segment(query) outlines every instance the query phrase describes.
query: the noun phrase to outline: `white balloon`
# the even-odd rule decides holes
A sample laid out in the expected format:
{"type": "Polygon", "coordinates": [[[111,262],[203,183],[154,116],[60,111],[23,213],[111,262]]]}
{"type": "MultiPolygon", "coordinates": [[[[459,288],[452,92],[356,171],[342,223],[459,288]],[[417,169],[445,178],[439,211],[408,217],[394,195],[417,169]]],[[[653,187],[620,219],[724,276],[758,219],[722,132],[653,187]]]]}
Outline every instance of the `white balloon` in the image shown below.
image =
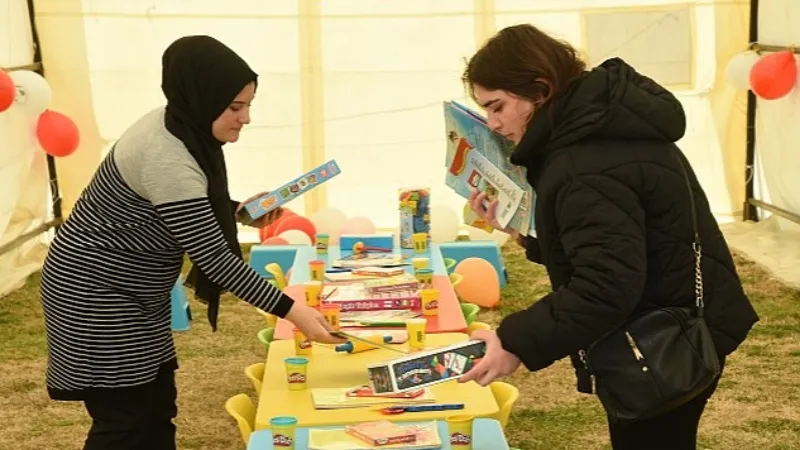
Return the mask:
{"type": "Polygon", "coordinates": [[[35,72],[23,70],[10,72],[10,76],[14,82],[17,90],[14,103],[14,107],[18,108],[23,111],[26,115],[33,117],[37,117],[46,109],[50,106],[52,99],[52,92],[48,83],[42,76],[35,72]]]}
{"type": "Polygon", "coordinates": [[[734,88],[742,90],[750,90],[750,72],[755,63],[760,59],[760,54],[749,50],[738,54],[731,59],[727,65],[725,71],[726,79],[734,88]]]}
{"type": "Polygon", "coordinates": [[[430,211],[431,220],[430,227],[430,235],[432,243],[441,243],[454,241],[458,235],[460,223],[459,215],[449,206],[441,204],[436,204],[431,206],[430,211]]]}
{"type": "Polygon", "coordinates": [[[466,227],[471,241],[479,241],[494,240],[498,246],[503,246],[510,236],[503,232],[497,230],[493,230],[491,234],[481,229],[470,226],[466,227]]]}
{"type": "Polygon", "coordinates": [[[283,232],[277,236],[286,240],[289,244],[296,245],[311,245],[312,243],[311,238],[304,232],[296,229],[292,229],[283,232]]]}
{"type": "Polygon", "coordinates": [[[309,219],[314,225],[318,233],[329,234],[329,243],[334,244],[338,243],[340,232],[347,219],[345,214],[340,210],[331,207],[327,207],[319,210],[312,215],[309,219]]]}

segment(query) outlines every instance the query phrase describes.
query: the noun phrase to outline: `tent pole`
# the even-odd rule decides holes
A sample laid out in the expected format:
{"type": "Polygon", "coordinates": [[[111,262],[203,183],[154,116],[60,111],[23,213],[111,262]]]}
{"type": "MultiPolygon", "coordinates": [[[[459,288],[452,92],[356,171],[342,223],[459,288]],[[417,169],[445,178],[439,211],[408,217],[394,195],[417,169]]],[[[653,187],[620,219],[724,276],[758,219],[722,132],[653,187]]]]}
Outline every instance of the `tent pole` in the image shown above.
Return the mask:
{"type": "MultiPolygon", "coordinates": [[[[57,232],[63,219],[61,204],[61,197],[59,188],[55,161],[54,157],[48,154],[46,157],[47,161],[48,170],[51,193],[53,214],[54,219],[53,222],[57,232]]],[[[41,47],[36,26],[34,0],[27,0],[28,11],[34,49],[34,61],[35,71],[44,77],[44,69],[42,59],[41,47]]]]}
{"type": "MultiPolygon", "coordinates": [[[[747,90],[746,130],[746,153],[745,178],[745,202],[743,206],[743,220],[759,221],[756,207],[750,201],[754,195],[754,182],[756,170],[755,163],[755,143],[756,97],[752,90],[747,90]]],[[[749,41],[751,45],[758,42],[758,0],[750,0],[750,7],[749,41]]]]}

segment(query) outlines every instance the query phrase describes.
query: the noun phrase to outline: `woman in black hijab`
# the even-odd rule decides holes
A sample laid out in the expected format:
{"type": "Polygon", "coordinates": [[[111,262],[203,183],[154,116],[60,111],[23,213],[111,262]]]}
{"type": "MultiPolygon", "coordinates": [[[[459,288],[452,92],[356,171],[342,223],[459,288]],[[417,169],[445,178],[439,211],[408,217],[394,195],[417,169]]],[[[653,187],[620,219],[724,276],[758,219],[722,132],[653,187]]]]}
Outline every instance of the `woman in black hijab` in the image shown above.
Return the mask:
{"type": "MultiPolygon", "coordinates": [[[[170,291],[179,275],[185,253],[194,262],[186,284],[194,287],[196,297],[208,305],[209,324],[216,330],[220,295],[225,289],[258,308],[290,320],[312,340],[333,344],[343,341],[331,335],[322,314],[300,302],[296,303],[261,277],[243,261],[236,233],[235,212],[242,205],[230,199],[222,145],[236,141],[243,126],[250,122],[249,109],[257,86],[257,76],[235,52],[209,36],[190,36],[176,40],[163,54],[162,88],[168,104],[143,116],[122,135],[96,172],[53,242],[43,268],[41,288],[48,342],[47,388],[52,399],[83,401],[93,421],[84,449],[175,449],[175,427],[172,420],[177,414],[174,372],[178,367],[171,330],[170,291]]],[[[279,216],[278,211],[253,225],[264,226],[279,216]]]]}

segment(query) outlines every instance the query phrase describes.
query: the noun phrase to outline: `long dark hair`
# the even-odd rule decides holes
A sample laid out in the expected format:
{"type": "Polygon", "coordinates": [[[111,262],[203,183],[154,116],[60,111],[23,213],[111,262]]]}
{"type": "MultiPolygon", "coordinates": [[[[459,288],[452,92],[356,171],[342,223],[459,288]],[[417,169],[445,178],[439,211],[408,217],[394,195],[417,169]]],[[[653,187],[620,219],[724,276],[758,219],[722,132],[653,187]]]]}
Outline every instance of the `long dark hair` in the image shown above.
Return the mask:
{"type": "Polygon", "coordinates": [[[545,103],[562,90],[586,70],[586,65],[575,48],[565,41],[558,40],[530,24],[521,24],[502,29],[479,49],[468,62],[462,78],[470,94],[474,99],[474,85],[478,85],[488,90],[504,90],[535,103],[545,103]]]}

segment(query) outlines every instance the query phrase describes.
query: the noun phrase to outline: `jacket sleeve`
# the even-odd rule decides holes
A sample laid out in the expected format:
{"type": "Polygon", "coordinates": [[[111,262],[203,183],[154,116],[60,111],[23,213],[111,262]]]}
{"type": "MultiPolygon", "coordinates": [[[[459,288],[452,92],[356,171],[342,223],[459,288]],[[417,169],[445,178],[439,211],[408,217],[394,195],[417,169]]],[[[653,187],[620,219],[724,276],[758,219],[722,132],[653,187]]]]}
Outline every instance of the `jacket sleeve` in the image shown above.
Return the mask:
{"type": "Polygon", "coordinates": [[[519,245],[525,249],[526,253],[526,258],[530,261],[538,264],[542,263],[541,257],[541,253],[537,238],[532,236],[519,236],[517,241],[519,245]]]}
{"type": "Polygon", "coordinates": [[[504,349],[518,356],[529,370],[536,371],[586,347],[625,321],[641,297],[646,279],[646,254],[644,212],[635,193],[620,183],[604,183],[603,192],[580,179],[574,179],[556,193],[555,216],[562,245],[573,269],[571,277],[567,283],[544,297],[529,308],[509,315],[501,322],[497,332],[504,349]]]}

